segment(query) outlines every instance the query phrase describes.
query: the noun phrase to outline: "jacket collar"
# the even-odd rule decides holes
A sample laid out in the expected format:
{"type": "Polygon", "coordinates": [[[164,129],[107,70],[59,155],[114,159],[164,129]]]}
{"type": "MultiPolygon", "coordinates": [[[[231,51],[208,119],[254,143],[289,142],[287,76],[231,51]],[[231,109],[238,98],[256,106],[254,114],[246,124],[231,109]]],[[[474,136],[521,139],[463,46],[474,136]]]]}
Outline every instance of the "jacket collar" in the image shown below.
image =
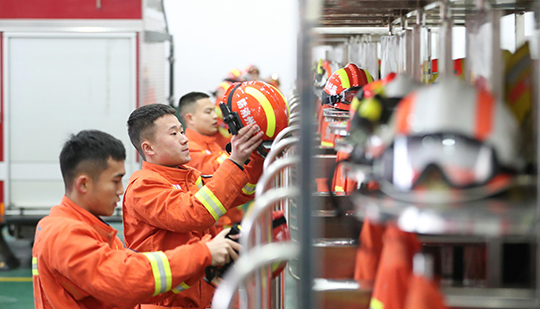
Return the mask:
{"type": "Polygon", "coordinates": [[[206,143],[207,144],[211,144],[216,143],[216,139],[215,135],[213,136],[209,136],[203,135],[191,129],[187,128],[185,131],[185,133],[189,140],[190,139],[194,139],[198,142],[206,143]]]}
{"type": "MultiPolygon", "coordinates": [[[[148,170],[153,171],[159,174],[164,177],[171,182],[178,183],[182,181],[186,181],[191,178],[195,177],[193,168],[182,165],[177,168],[169,167],[161,165],[150,163],[146,161],[143,161],[142,170],[148,170]]],[[[192,179],[193,183],[196,179],[192,179]]]]}
{"type": "MultiPolygon", "coordinates": [[[[93,227],[93,228],[110,241],[116,236],[117,230],[112,227],[100,218],[95,216],[89,212],[85,209],[81,207],[64,195],[58,210],[68,214],[72,217],[78,220],[86,223],[93,227]]],[[[51,216],[56,214],[54,207],[51,211],[51,216]]]]}

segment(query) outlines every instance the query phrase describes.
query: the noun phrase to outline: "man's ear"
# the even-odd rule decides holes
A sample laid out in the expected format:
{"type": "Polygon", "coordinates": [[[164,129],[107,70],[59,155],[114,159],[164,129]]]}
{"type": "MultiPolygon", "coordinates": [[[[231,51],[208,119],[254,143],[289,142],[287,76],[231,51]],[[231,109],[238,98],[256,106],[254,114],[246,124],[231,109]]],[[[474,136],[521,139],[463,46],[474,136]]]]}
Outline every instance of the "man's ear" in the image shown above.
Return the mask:
{"type": "Polygon", "coordinates": [[[143,141],[141,144],[141,148],[144,153],[145,153],[145,157],[152,156],[155,154],[154,150],[151,144],[147,141],[143,141]]]}
{"type": "Polygon", "coordinates": [[[184,116],[184,120],[187,125],[189,126],[193,126],[194,121],[193,117],[193,113],[186,113],[184,116]]]}
{"type": "Polygon", "coordinates": [[[79,193],[83,193],[83,194],[88,192],[92,185],[92,179],[89,175],[82,173],[84,174],[81,174],[77,175],[74,181],[74,187],[79,193]]]}

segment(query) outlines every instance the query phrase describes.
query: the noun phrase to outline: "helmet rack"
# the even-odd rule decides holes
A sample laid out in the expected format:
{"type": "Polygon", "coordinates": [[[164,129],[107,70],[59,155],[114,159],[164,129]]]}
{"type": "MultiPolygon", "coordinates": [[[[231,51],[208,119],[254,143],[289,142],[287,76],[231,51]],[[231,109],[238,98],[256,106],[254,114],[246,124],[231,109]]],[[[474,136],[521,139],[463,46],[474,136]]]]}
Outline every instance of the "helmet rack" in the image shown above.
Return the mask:
{"type": "MultiPolygon", "coordinates": [[[[293,157],[302,159],[275,176],[273,185],[277,187],[298,186],[298,196],[286,198],[280,205],[287,214],[293,242],[301,249],[297,255],[279,251],[270,259],[289,258],[288,275],[296,284],[273,281],[270,290],[261,288],[269,283],[255,278],[257,289],[266,290],[253,295],[266,301],[256,303],[256,308],[283,308],[288,297],[294,299],[295,307],[305,309],[338,307],[332,300],[349,299],[351,308],[369,308],[372,282],[356,282],[342,270],[350,265],[344,257],[355,257],[358,235],[346,235],[352,231],[358,232],[362,221],[367,218],[383,222],[395,222],[403,230],[416,233],[424,246],[424,253],[438,252],[440,261],[442,256],[450,259],[467,254],[471,257],[482,255],[484,259],[484,277],[469,276],[457,285],[447,259],[446,270],[441,271],[443,291],[448,307],[455,308],[540,308],[540,205],[537,201],[537,176],[521,176],[513,180],[514,196],[500,195],[481,200],[458,203],[441,203],[431,207],[417,201],[398,202],[379,192],[370,193],[360,190],[352,195],[331,195],[313,192],[313,180],[324,173],[326,162],[335,162],[336,155],[328,154],[328,149],[313,148],[314,133],[313,120],[309,117],[300,117],[299,126],[294,133],[296,147],[275,158],[275,168],[293,157]],[[530,257],[530,271],[534,272],[524,286],[518,288],[504,284],[504,251],[516,244],[528,245],[530,257]],[[338,222],[336,230],[330,229],[332,219],[338,222]],[[318,268],[318,263],[322,264],[322,272],[318,268]]],[[[312,60],[319,56],[331,61],[332,72],[350,62],[360,62],[358,49],[376,49],[381,61],[381,73],[384,78],[383,67],[391,63],[380,54],[388,51],[394,53],[395,69],[425,83],[433,78],[432,59],[437,57],[440,76],[453,73],[452,44],[454,27],[465,27],[469,34],[476,34],[480,24],[489,26],[492,34],[489,48],[490,71],[483,73],[496,96],[501,98],[503,70],[500,49],[500,17],[510,14],[516,15],[516,45],[523,41],[523,12],[540,11],[539,1],[525,0],[432,1],[428,0],[403,1],[399,0],[328,0],[317,2],[301,0],[299,6],[301,17],[300,37],[298,41],[298,82],[295,91],[286,99],[300,102],[298,112],[302,115],[314,115],[315,97],[312,88],[312,60]]],[[[331,127],[338,134],[344,127],[338,123],[347,119],[348,115],[328,112],[323,115],[335,124],[331,127]]],[[[427,258],[420,263],[426,276],[432,277],[434,260],[427,258]]],[[[466,81],[472,81],[479,73],[472,70],[473,64],[466,64],[466,81]]],[[[268,232],[268,219],[258,223],[262,239],[268,232]]],[[[537,15],[535,40],[540,43],[540,19],[537,15]]],[[[363,166],[349,167],[357,173],[363,171],[363,166]]],[[[533,106],[538,106],[540,93],[536,93],[533,106]]],[[[257,276],[265,276],[269,269],[264,268],[257,276]]],[[[540,120],[540,113],[536,107],[534,117],[540,120]]],[[[255,243],[255,248],[269,246],[263,243],[255,243]]],[[[538,75],[540,65],[537,61],[534,69],[538,75]]],[[[535,88],[540,89],[540,80],[535,80],[535,88]]],[[[374,62],[365,62],[359,66],[371,66],[374,62]]],[[[474,36],[463,37],[468,43],[474,36]]],[[[376,80],[380,76],[370,71],[376,80]]],[[[475,51],[468,48],[467,55],[475,51]]]]}

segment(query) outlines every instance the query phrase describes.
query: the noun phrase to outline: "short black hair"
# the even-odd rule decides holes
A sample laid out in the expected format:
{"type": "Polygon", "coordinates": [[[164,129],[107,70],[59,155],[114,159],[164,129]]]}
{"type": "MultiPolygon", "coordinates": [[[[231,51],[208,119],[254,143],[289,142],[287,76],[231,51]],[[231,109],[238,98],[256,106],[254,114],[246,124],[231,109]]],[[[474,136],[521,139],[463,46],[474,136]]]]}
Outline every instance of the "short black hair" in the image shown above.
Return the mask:
{"type": "Polygon", "coordinates": [[[155,133],[155,120],[165,115],[169,114],[176,115],[176,110],[169,105],[156,103],[142,106],[133,111],[129,117],[127,124],[128,124],[128,134],[133,145],[144,160],[146,159],[141,147],[141,141],[144,139],[148,139],[153,140],[155,133]]]}
{"type": "Polygon", "coordinates": [[[84,130],[75,135],[72,134],[69,139],[64,144],[59,157],[61,170],[66,190],[71,190],[76,176],[81,172],[86,173],[93,179],[97,181],[102,172],[108,168],[108,159],[111,158],[117,161],[124,161],[126,158],[126,152],[123,143],[108,133],[96,130],[84,130]]]}
{"type": "Polygon", "coordinates": [[[186,94],[179,99],[178,109],[178,113],[181,120],[184,121],[185,114],[186,114],[188,109],[195,104],[195,102],[201,99],[211,98],[208,94],[200,92],[191,92],[186,94]]]}

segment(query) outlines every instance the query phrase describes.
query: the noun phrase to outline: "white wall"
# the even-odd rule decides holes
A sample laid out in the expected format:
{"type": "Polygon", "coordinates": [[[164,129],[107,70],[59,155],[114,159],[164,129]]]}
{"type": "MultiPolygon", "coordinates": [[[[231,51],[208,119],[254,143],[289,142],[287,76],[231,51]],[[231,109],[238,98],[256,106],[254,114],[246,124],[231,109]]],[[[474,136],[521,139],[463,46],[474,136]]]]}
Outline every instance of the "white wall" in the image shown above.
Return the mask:
{"type": "Polygon", "coordinates": [[[263,79],[275,72],[279,74],[282,92],[288,93],[296,77],[296,40],[299,27],[297,1],[285,0],[199,0],[195,1],[173,0],[164,0],[170,31],[174,37],[176,62],[175,67],[175,98],[176,104],[179,97],[191,91],[200,91],[207,92],[215,90],[229,71],[236,68],[245,69],[250,63],[259,67],[263,79]]]}

